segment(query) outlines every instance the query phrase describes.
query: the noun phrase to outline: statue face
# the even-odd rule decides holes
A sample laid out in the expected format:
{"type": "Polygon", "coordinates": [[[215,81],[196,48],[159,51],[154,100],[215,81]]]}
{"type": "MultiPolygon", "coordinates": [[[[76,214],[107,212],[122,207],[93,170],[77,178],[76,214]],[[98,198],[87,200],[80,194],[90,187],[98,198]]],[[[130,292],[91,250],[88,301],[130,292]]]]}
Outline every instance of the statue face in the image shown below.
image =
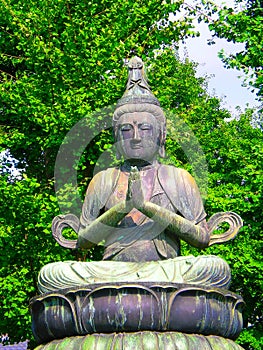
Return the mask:
{"type": "Polygon", "coordinates": [[[159,138],[160,131],[156,120],[154,116],[147,112],[135,112],[124,114],[119,120],[117,126],[117,137],[118,145],[117,143],[118,150],[123,157],[127,160],[129,160],[133,163],[138,163],[138,161],[147,162],[151,162],[156,159],[157,153],[158,155],[160,141],[159,138]]]}

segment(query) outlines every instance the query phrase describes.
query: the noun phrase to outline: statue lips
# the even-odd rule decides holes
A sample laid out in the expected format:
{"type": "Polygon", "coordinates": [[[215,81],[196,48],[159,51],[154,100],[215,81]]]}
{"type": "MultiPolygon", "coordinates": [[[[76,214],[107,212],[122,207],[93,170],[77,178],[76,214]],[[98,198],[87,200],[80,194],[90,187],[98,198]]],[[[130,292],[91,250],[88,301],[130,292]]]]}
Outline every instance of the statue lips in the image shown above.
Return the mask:
{"type": "Polygon", "coordinates": [[[137,143],[131,142],[131,149],[142,149],[143,147],[141,143],[137,143]]]}
{"type": "Polygon", "coordinates": [[[139,160],[146,161],[153,161],[154,155],[150,154],[153,153],[148,151],[150,150],[151,152],[152,148],[145,147],[145,145],[140,141],[135,140],[131,140],[130,142],[129,151],[127,148],[127,154],[129,157],[129,159],[133,159],[132,158],[139,160]]]}

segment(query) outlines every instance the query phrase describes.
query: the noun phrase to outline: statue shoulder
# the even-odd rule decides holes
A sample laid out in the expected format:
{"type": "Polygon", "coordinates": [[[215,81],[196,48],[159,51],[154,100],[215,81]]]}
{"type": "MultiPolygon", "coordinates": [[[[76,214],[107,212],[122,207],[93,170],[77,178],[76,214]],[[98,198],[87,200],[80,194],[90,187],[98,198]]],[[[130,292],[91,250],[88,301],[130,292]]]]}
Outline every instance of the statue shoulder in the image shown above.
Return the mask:
{"type": "Polygon", "coordinates": [[[101,185],[101,184],[105,182],[109,184],[109,183],[114,182],[115,178],[118,177],[120,170],[118,167],[114,167],[112,168],[108,168],[97,173],[96,173],[90,182],[91,183],[97,183],[101,185]]]}
{"type": "Polygon", "coordinates": [[[112,192],[119,175],[119,168],[109,168],[99,172],[93,177],[88,186],[82,210],[82,214],[80,220],[83,227],[85,227],[92,221],[99,216],[100,209],[104,207],[112,192]]]}
{"type": "Polygon", "coordinates": [[[204,219],[206,215],[204,211],[202,200],[196,183],[194,179],[190,173],[184,169],[175,167],[171,165],[162,165],[159,167],[158,174],[159,182],[167,196],[170,200],[173,205],[181,214],[181,215],[189,220],[194,221],[197,223],[204,219]]]}
{"type": "Polygon", "coordinates": [[[120,171],[119,168],[108,168],[108,169],[101,171],[94,175],[88,186],[86,196],[95,195],[101,198],[104,198],[103,202],[104,202],[111,192],[115,185],[119,176],[120,171]]]}
{"type": "Polygon", "coordinates": [[[164,181],[169,179],[170,180],[174,179],[175,180],[178,182],[179,181],[187,180],[191,181],[194,180],[191,174],[187,171],[185,169],[176,167],[172,165],[160,164],[158,172],[159,178],[163,180],[164,181]]]}

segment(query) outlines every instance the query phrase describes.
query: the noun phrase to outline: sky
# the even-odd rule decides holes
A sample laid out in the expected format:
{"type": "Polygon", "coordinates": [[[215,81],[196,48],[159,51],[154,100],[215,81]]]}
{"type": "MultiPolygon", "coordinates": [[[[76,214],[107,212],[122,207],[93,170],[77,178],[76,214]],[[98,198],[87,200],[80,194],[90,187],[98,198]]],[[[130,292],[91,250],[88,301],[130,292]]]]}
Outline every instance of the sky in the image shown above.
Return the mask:
{"type": "Polygon", "coordinates": [[[208,85],[208,90],[210,94],[220,97],[223,101],[222,106],[228,108],[234,116],[236,113],[236,106],[240,106],[242,111],[247,107],[257,106],[256,94],[251,92],[248,88],[242,86],[244,79],[244,73],[242,78],[242,72],[234,69],[229,69],[225,68],[223,63],[219,57],[218,59],[218,53],[222,48],[227,53],[233,53],[242,50],[244,44],[235,44],[227,42],[225,39],[215,39],[215,45],[208,45],[207,40],[212,38],[211,33],[205,23],[196,24],[196,29],[198,29],[200,33],[200,37],[187,39],[184,43],[180,43],[179,56],[184,59],[185,54],[193,61],[199,63],[197,73],[200,77],[206,74],[210,77],[208,85]]]}

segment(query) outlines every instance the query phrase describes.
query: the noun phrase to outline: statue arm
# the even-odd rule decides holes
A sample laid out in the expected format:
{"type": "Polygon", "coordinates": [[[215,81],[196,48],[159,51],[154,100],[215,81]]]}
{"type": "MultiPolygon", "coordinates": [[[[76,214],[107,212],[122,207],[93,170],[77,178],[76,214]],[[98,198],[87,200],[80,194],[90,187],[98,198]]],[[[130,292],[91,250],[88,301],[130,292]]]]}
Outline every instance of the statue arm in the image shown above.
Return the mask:
{"type": "Polygon", "coordinates": [[[88,187],[84,202],[80,219],[80,227],[78,235],[77,247],[84,248],[89,248],[107,239],[108,236],[112,234],[118,224],[126,215],[131,209],[125,200],[121,201],[103,213],[101,215],[101,210],[104,209],[106,203],[117,179],[119,172],[115,169],[108,169],[108,171],[104,171],[95,175],[88,187]]]}
{"type": "Polygon", "coordinates": [[[164,190],[167,195],[173,204],[177,206],[182,215],[179,215],[174,212],[149,201],[145,201],[139,172],[134,166],[131,171],[128,184],[128,195],[134,207],[139,210],[145,215],[161,225],[170,232],[175,234],[180,238],[194,246],[200,248],[208,247],[210,236],[206,224],[202,201],[196,185],[191,175],[186,172],[182,175],[180,170],[180,176],[179,178],[175,167],[164,168],[168,170],[163,176],[166,184],[164,190]],[[175,189],[176,195],[176,199],[173,198],[173,189],[175,186],[180,187],[175,189]],[[187,218],[182,216],[185,212],[189,215],[187,218]],[[192,198],[194,194],[196,198],[192,198]],[[180,200],[176,200],[179,196],[180,200]],[[186,210],[183,210],[185,206],[186,210]]]}
{"type": "Polygon", "coordinates": [[[152,219],[168,228],[170,232],[174,233],[179,237],[193,246],[199,248],[204,248],[216,244],[224,243],[234,238],[238,233],[243,224],[243,222],[240,216],[234,212],[219,212],[212,215],[208,221],[204,220],[196,224],[185,218],[155,204],[150,202],[145,202],[141,205],[139,210],[152,219]],[[222,223],[226,223],[230,226],[225,232],[218,234],[213,234],[213,232],[219,228],[222,223]]]}
{"type": "Polygon", "coordinates": [[[115,179],[118,174],[114,169],[108,169],[111,171],[105,171],[97,174],[91,181],[88,187],[85,198],[80,219],[73,214],[61,215],[54,217],[52,224],[52,233],[54,238],[61,246],[72,249],[82,248],[89,249],[106,239],[115,229],[117,225],[126,215],[131,209],[124,200],[120,202],[102,214],[101,213],[112,190],[115,179]],[[63,237],[62,233],[63,229],[69,227],[71,227],[78,235],[78,240],[69,240],[63,237]]]}
{"type": "Polygon", "coordinates": [[[127,205],[126,201],[122,201],[117,204],[99,216],[93,221],[89,223],[86,227],[79,229],[78,235],[77,248],[90,248],[95,245],[107,239],[109,235],[111,235],[116,229],[117,225],[126,215],[130,210],[127,205]]]}
{"type": "Polygon", "coordinates": [[[181,239],[187,242],[193,246],[199,248],[204,248],[208,246],[210,238],[210,233],[206,224],[206,221],[204,220],[197,224],[195,224],[191,221],[171,211],[161,207],[159,205],[149,202],[144,202],[139,210],[144,214],[153,220],[157,222],[167,228],[170,232],[175,234],[181,239]]]}
{"type": "Polygon", "coordinates": [[[179,215],[174,212],[149,201],[145,201],[143,194],[139,173],[134,168],[129,179],[128,189],[133,205],[145,215],[167,228],[170,232],[175,234],[181,239],[189,243],[193,246],[199,248],[204,248],[217,243],[223,243],[235,237],[243,223],[241,218],[236,213],[230,212],[222,212],[214,214],[206,223],[206,215],[203,206],[202,200],[197,186],[192,176],[187,172],[181,169],[177,169],[173,167],[164,167],[163,178],[162,185],[166,194],[167,194],[173,204],[179,211],[183,215],[179,215]],[[217,230],[221,223],[229,223],[229,229],[222,234],[212,234],[214,230],[217,230]]]}

